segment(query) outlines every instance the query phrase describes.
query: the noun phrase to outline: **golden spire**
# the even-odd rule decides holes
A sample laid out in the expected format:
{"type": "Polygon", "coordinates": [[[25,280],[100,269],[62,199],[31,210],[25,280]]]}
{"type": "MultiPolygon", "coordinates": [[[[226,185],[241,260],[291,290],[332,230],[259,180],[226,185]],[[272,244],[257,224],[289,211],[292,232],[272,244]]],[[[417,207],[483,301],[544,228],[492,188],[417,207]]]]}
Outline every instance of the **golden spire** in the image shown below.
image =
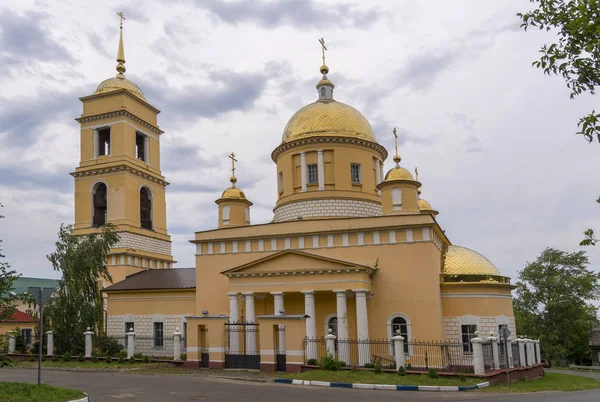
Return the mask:
{"type": "Polygon", "coordinates": [[[398,137],[397,132],[395,126],[393,129],[394,138],[395,154],[395,155],[393,158],[394,162],[396,162],[396,166],[399,167],[399,164],[401,160],[401,158],[398,153],[398,145],[397,141],[398,137]]]}
{"type": "Polygon", "coordinates": [[[117,60],[118,63],[116,69],[118,71],[117,78],[124,79],[125,77],[123,73],[127,70],[124,65],[125,61],[123,41],[123,36],[122,32],[123,26],[123,20],[127,20],[126,19],[121,11],[116,14],[120,16],[120,35],[118,51],[117,60]]]}
{"type": "Polygon", "coordinates": [[[232,172],[232,176],[230,179],[231,182],[233,187],[235,187],[235,182],[236,184],[237,180],[235,176],[235,162],[237,162],[237,159],[235,159],[235,155],[233,152],[228,156],[231,160],[232,166],[231,170],[232,172]]]}

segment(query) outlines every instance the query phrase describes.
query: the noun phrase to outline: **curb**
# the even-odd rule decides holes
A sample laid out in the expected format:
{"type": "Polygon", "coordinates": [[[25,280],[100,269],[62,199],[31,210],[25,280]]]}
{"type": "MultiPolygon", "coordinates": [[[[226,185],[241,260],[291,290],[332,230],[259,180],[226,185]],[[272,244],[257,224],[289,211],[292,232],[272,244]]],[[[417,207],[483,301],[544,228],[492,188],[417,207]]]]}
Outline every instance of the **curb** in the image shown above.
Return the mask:
{"type": "Polygon", "coordinates": [[[490,386],[489,382],[485,382],[470,386],[423,386],[405,385],[383,384],[359,384],[331,382],[300,380],[275,378],[274,382],[276,383],[297,385],[329,387],[363,389],[386,390],[409,391],[423,391],[446,392],[466,391],[484,388],[490,386]]]}
{"type": "Polygon", "coordinates": [[[89,397],[87,393],[84,393],[84,397],[76,400],[67,401],[70,402],[89,402],[89,397]]]}

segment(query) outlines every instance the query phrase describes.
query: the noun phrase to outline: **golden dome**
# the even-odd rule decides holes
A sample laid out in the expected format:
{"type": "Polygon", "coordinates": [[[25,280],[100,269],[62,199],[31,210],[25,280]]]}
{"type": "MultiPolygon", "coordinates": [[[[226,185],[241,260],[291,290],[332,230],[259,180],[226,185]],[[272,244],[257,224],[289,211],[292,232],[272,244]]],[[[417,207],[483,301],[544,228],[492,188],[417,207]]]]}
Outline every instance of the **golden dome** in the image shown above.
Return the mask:
{"type": "Polygon", "coordinates": [[[105,80],[101,82],[93,94],[97,94],[104,93],[114,91],[120,89],[125,89],[132,94],[146,102],[147,100],[138,86],[131,81],[124,78],[113,77],[105,80]]]}
{"type": "Polygon", "coordinates": [[[398,166],[395,167],[389,170],[385,177],[384,181],[388,181],[401,179],[408,180],[414,180],[413,176],[412,175],[409,170],[406,169],[398,166]]]}
{"type": "Polygon", "coordinates": [[[319,88],[322,86],[327,85],[331,86],[333,88],[335,87],[333,83],[328,79],[322,79],[317,85],[316,87],[319,88]]]}
{"type": "Polygon", "coordinates": [[[497,268],[484,256],[470,249],[459,246],[449,246],[445,254],[443,274],[450,275],[492,275],[501,276],[501,275],[497,268]]]}
{"type": "Polygon", "coordinates": [[[419,201],[419,210],[422,211],[429,211],[433,210],[430,203],[424,199],[420,198],[419,201]]]}
{"type": "Polygon", "coordinates": [[[293,115],[285,127],[282,138],[282,144],[300,139],[321,136],[348,137],[357,138],[373,142],[377,142],[371,126],[365,117],[358,111],[352,107],[343,103],[331,100],[332,101],[319,101],[310,104],[302,108],[293,115]]]}
{"type": "Polygon", "coordinates": [[[246,197],[243,191],[236,187],[231,186],[223,191],[221,198],[224,199],[241,199],[246,200],[246,197]]]}

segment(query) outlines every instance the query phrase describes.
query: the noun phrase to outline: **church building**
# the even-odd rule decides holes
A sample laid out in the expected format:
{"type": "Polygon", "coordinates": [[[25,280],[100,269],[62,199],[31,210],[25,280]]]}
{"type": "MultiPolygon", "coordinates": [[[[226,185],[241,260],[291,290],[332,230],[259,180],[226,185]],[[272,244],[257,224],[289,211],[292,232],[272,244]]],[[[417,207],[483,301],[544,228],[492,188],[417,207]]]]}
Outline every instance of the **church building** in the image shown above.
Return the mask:
{"type": "MultiPolygon", "coordinates": [[[[399,332],[406,340],[456,341],[468,343],[478,329],[482,334],[497,333],[500,325],[507,325],[516,336],[510,281],[487,258],[468,248],[453,244],[436,219],[438,212],[421,195],[421,184],[415,168],[414,174],[403,165],[396,143],[391,169],[383,169],[389,153],[379,142],[368,120],[356,109],[336,99],[325,60],[325,44],[321,39],[323,58],[315,101],[299,109],[284,126],[280,144],[272,144],[271,157],[276,168],[273,177],[277,193],[271,222],[251,224],[252,192],[245,193],[235,175],[235,155],[231,153],[232,178],[214,207],[217,227],[190,234],[190,240],[195,246],[196,267],[175,269],[167,227],[165,193],[168,184],[160,169],[160,140],[163,133],[157,123],[158,110],[144,97],[141,89],[125,77],[125,61],[121,26],[116,76],[102,82],[93,94],[81,98],[84,113],[77,120],[81,125],[81,161],[75,172],[75,233],[94,233],[109,221],[117,226],[121,239],[107,261],[114,282],[104,287],[107,333],[122,337],[132,326],[137,334],[163,338],[179,329],[185,332],[188,361],[203,361],[211,367],[236,367],[227,354],[258,354],[262,370],[274,364],[275,349],[294,348],[298,365],[317,354],[307,350],[305,340],[320,339],[330,333],[338,339],[387,340],[399,332]],[[274,328],[277,347],[264,347],[274,328]]],[[[164,344],[154,341],[152,353],[159,355],[164,344]]],[[[340,358],[354,364],[351,357],[341,352],[340,358]]],[[[370,361],[360,356],[357,365],[370,361]]]]}

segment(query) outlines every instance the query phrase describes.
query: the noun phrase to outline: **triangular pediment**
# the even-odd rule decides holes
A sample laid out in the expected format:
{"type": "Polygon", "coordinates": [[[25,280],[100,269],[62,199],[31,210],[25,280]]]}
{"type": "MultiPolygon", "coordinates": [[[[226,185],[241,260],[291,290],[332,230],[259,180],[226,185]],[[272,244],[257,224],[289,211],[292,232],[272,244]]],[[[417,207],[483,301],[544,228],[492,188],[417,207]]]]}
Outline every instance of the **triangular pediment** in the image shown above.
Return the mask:
{"type": "Polygon", "coordinates": [[[241,274],[246,275],[274,273],[273,274],[292,272],[339,272],[354,271],[358,270],[363,271],[371,271],[376,272],[373,268],[352,262],[334,259],[313,254],[294,250],[285,250],[222,272],[225,275],[234,275],[241,274]]]}

